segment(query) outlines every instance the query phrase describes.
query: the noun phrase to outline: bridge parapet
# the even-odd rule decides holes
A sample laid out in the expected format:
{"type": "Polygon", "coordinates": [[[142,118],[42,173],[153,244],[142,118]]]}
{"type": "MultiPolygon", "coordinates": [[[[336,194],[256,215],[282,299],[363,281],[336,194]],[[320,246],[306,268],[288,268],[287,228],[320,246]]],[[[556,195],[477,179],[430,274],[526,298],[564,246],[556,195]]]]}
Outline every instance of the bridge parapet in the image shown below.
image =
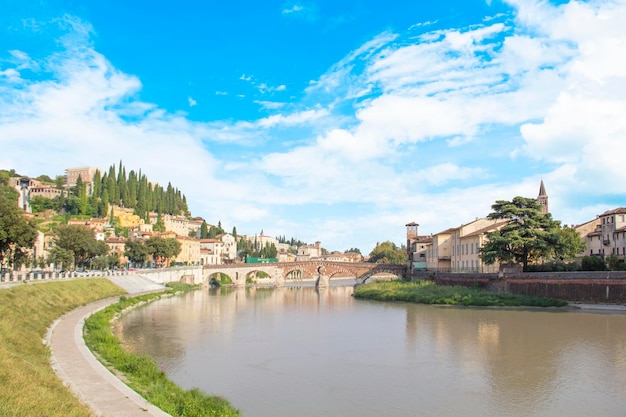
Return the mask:
{"type": "Polygon", "coordinates": [[[262,271],[270,276],[273,284],[279,286],[284,285],[285,279],[288,275],[296,271],[300,272],[302,278],[318,278],[323,270],[323,275],[330,279],[334,276],[352,277],[358,282],[365,282],[368,278],[381,273],[392,274],[402,278],[406,276],[406,265],[365,263],[335,262],[311,260],[313,261],[289,262],[258,264],[205,265],[203,270],[204,274],[203,282],[208,283],[208,277],[219,272],[230,276],[235,286],[245,286],[246,277],[252,272],[262,271]]]}
{"type": "Polygon", "coordinates": [[[165,284],[172,282],[181,282],[198,285],[203,283],[203,271],[201,266],[195,266],[193,267],[161,268],[155,269],[145,269],[137,270],[135,273],[148,279],[156,283],[165,284]]]}

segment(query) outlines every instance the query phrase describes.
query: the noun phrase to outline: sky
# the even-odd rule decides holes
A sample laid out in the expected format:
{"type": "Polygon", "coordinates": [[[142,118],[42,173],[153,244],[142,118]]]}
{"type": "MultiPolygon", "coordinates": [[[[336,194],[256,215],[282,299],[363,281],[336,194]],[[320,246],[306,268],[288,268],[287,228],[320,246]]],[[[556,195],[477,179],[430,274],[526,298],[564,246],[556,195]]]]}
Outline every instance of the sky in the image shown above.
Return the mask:
{"type": "Polygon", "coordinates": [[[240,234],[294,237],[310,243],[318,241],[329,251],[357,248],[367,255],[379,241],[406,242],[406,223],[419,222],[419,234],[434,234],[488,215],[495,200],[537,196],[541,179],[545,184],[553,217],[566,225],[581,224],[610,209],[626,206],[625,156],[626,137],[626,0],[552,1],[520,0],[443,0],[436,2],[354,0],[347,3],[327,0],[300,1],[122,0],[1,0],[0,5],[0,169],[14,169],[24,176],[62,175],[68,167],[93,166],[104,170],[122,160],[128,171],[141,169],[152,181],[177,187],[185,194],[192,214],[240,234]]]}

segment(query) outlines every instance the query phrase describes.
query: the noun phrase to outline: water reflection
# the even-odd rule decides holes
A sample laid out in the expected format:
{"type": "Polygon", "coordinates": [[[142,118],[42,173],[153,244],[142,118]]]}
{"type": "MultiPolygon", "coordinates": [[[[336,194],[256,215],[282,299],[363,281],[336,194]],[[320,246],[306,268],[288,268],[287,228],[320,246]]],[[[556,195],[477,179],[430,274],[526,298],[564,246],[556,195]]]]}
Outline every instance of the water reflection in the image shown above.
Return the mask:
{"type": "Polygon", "coordinates": [[[225,396],[248,417],[291,415],[304,416],[553,416],[626,416],[626,316],[560,312],[437,307],[395,303],[382,303],[353,300],[351,287],[333,287],[322,289],[291,287],[277,289],[257,288],[198,291],[158,302],[135,311],[122,321],[118,330],[129,349],[153,356],[174,381],[187,388],[195,387],[225,396]]]}

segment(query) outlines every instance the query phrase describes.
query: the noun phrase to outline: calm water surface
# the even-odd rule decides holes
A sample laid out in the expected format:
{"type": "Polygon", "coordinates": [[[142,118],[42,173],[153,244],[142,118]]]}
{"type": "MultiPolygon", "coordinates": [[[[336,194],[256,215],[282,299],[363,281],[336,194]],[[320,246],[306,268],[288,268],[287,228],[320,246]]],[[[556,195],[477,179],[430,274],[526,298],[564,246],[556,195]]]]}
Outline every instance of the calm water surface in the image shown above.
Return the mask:
{"type": "Polygon", "coordinates": [[[197,387],[206,392],[223,396],[246,417],[344,417],[463,416],[500,417],[511,416],[626,417],[626,315],[531,310],[527,311],[444,307],[353,300],[351,287],[333,287],[317,291],[313,287],[278,289],[203,290],[157,302],[133,311],[119,325],[120,336],[131,351],[151,355],[176,383],[185,388],[197,387]]]}

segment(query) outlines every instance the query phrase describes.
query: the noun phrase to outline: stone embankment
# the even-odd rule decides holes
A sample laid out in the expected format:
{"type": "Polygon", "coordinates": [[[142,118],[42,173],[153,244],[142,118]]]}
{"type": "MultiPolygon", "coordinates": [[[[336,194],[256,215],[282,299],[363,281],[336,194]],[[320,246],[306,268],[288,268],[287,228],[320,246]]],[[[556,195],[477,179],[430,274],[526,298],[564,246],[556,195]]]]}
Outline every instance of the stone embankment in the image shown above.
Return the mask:
{"type": "Polygon", "coordinates": [[[458,285],[485,288],[493,291],[556,298],[572,302],[593,303],[626,304],[626,271],[592,271],[590,272],[569,272],[549,273],[545,272],[529,273],[515,272],[502,274],[461,273],[431,273],[425,272],[412,274],[412,278],[427,279],[433,280],[440,285],[458,285]]]}

